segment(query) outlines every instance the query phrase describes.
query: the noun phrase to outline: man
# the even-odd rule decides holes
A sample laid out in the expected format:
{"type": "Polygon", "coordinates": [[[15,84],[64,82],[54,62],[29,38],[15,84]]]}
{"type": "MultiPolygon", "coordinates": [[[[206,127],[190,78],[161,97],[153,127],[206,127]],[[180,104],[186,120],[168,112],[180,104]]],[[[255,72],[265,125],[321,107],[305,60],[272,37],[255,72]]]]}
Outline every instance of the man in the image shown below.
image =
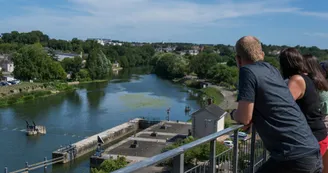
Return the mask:
{"type": "Polygon", "coordinates": [[[240,38],[236,44],[236,61],[239,68],[239,74],[238,109],[231,112],[232,118],[238,122],[247,125],[253,124],[260,136],[266,148],[270,152],[271,158],[261,166],[257,172],[262,173],[320,173],[322,170],[322,162],[319,150],[319,146],[318,142],[312,133],[306,121],[305,117],[295,102],[288,88],[277,69],[272,66],[268,63],[264,62],[264,53],[262,50],[260,41],[256,38],[252,36],[248,36],[240,38]]]}

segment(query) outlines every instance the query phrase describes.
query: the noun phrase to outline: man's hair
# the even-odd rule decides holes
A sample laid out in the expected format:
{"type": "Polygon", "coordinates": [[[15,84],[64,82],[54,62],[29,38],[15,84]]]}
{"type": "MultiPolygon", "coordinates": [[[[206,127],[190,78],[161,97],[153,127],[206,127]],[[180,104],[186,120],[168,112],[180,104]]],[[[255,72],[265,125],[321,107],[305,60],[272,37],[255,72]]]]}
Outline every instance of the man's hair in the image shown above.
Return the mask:
{"type": "Polygon", "coordinates": [[[237,56],[243,59],[249,60],[254,62],[259,61],[264,59],[262,49],[261,43],[260,42],[256,37],[252,36],[244,36],[238,40],[235,46],[237,54],[237,56]]]}

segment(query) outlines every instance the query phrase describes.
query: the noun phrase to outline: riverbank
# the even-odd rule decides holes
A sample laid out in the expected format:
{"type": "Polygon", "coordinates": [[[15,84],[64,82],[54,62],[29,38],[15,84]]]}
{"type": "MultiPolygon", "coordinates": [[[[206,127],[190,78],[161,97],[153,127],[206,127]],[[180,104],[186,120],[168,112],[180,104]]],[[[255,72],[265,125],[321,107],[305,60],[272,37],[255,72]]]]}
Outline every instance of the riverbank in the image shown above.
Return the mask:
{"type": "Polygon", "coordinates": [[[23,83],[19,84],[10,86],[5,86],[0,88],[0,93],[2,97],[0,99],[0,107],[4,107],[16,104],[19,104],[24,103],[28,101],[34,100],[38,98],[50,96],[61,92],[71,91],[75,89],[75,88],[65,83],[23,83]]]}
{"type": "Polygon", "coordinates": [[[226,109],[225,107],[221,107],[223,102],[226,102],[226,93],[224,94],[223,95],[222,90],[225,88],[219,88],[218,86],[214,85],[211,84],[204,88],[203,87],[202,83],[195,78],[191,79],[188,79],[183,78],[179,79],[173,79],[172,81],[175,83],[181,84],[188,87],[193,89],[200,93],[201,94],[197,96],[201,99],[203,99],[205,96],[205,99],[209,98],[213,99],[214,103],[214,104],[219,105],[222,109],[226,109]]]}

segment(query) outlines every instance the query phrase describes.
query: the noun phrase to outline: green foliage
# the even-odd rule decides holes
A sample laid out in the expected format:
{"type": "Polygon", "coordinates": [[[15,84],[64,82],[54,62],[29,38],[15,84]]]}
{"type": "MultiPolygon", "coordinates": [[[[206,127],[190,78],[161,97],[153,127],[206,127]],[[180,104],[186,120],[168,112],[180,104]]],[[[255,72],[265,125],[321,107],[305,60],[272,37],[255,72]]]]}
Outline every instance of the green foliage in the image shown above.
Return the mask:
{"type": "Polygon", "coordinates": [[[164,54],[160,54],[156,56],[160,56],[154,59],[158,59],[155,68],[155,72],[157,75],[167,79],[180,78],[184,76],[187,69],[187,61],[182,57],[178,55],[170,53],[166,53],[164,54]]]}
{"type": "Polygon", "coordinates": [[[195,72],[198,76],[198,77],[202,78],[206,78],[208,77],[207,75],[209,70],[213,65],[217,64],[217,60],[219,57],[219,55],[214,53],[201,53],[196,56],[195,56],[191,59],[190,66],[191,71],[195,72]]]}
{"type": "Polygon", "coordinates": [[[97,169],[92,169],[91,173],[101,173],[106,172],[106,173],[115,171],[116,170],[120,169],[126,166],[127,166],[128,162],[127,162],[125,157],[121,157],[119,155],[117,159],[112,159],[106,160],[100,165],[99,170],[97,169]]]}
{"type": "Polygon", "coordinates": [[[201,91],[203,94],[204,95],[200,97],[206,96],[204,97],[211,97],[213,99],[214,103],[218,105],[219,104],[223,101],[224,97],[220,91],[216,88],[210,87],[205,88],[201,89],[201,91]]]}
{"type": "Polygon", "coordinates": [[[237,67],[230,67],[226,65],[220,64],[219,64],[212,66],[209,70],[207,76],[209,77],[207,78],[213,79],[214,82],[222,85],[233,86],[234,86],[237,84],[238,76],[238,71],[237,67]]]}
{"type": "Polygon", "coordinates": [[[264,62],[265,61],[269,63],[273,66],[279,69],[280,67],[280,65],[278,59],[275,57],[265,56],[264,62]]]}
{"type": "MultiPolygon", "coordinates": [[[[199,161],[205,161],[209,160],[210,150],[210,145],[209,143],[205,143],[205,144],[195,147],[185,152],[185,154],[184,163],[188,165],[189,164],[193,165],[199,161]]],[[[196,140],[196,139],[191,136],[188,137],[182,140],[180,140],[166,147],[161,151],[164,152],[165,152],[179,147],[183,145],[187,144],[196,140]]],[[[216,154],[219,154],[227,150],[229,148],[219,142],[217,142],[216,149],[216,154]]],[[[163,164],[171,165],[171,161],[167,161],[166,163],[163,164]]]]}
{"type": "Polygon", "coordinates": [[[52,80],[63,80],[66,78],[66,74],[64,70],[59,63],[55,61],[50,57],[49,57],[40,44],[36,44],[32,45],[27,45],[22,47],[18,52],[14,54],[13,59],[15,66],[14,72],[15,78],[21,79],[22,80],[26,80],[35,79],[43,81],[52,80]]]}
{"type": "Polygon", "coordinates": [[[0,72],[0,81],[3,76],[3,73],[1,69],[0,72]]]}
{"type": "Polygon", "coordinates": [[[21,103],[23,103],[27,101],[36,99],[37,98],[46,96],[51,94],[51,91],[33,91],[35,92],[21,93],[17,94],[7,97],[0,98],[0,107],[8,106],[11,105],[21,103]]]}
{"type": "Polygon", "coordinates": [[[108,77],[111,71],[111,64],[110,60],[108,60],[105,54],[100,50],[93,50],[89,55],[89,56],[87,60],[87,68],[89,71],[91,79],[95,80],[96,79],[104,79],[108,77]]]}
{"type": "Polygon", "coordinates": [[[80,69],[80,70],[76,75],[76,79],[80,81],[91,81],[91,78],[88,70],[86,69],[80,69]]]}
{"type": "Polygon", "coordinates": [[[64,58],[61,62],[62,67],[64,68],[67,73],[71,73],[73,79],[76,78],[76,73],[78,73],[82,67],[82,58],[78,57],[73,57],[75,58],[64,58]]]}

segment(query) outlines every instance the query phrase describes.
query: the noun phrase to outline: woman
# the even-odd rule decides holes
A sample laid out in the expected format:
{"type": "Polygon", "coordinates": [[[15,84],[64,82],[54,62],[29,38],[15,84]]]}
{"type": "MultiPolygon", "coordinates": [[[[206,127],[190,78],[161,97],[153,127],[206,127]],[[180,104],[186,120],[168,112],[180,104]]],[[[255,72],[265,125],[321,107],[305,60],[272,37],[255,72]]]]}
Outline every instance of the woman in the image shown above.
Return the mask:
{"type": "MultiPolygon", "coordinates": [[[[315,74],[314,75],[318,73],[322,73],[322,75],[325,79],[327,77],[328,63],[327,61],[323,62],[321,62],[319,66],[318,61],[316,57],[309,55],[305,55],[304,57],[308,67],[309,67],[310,72],[315,74]]],[[[328,128],[328,93],[327,88],[321,87],[322,86],[317,86],[318,89],[319,87],[319,97],[320,95],[321,107],[320,105],[321,112],[324,116],[324,122],[326,126],[327,130],[328,128]]],[[[323,157],[323,167],[324,165],[323,173],[328,173],[328,152],[326,152],[323,157]]]]}
{"type": "Polygon", "coordinates": [[[294,48],[287,48],[281,52],[279,58],[280,60],[280,64],[283,76],[285,79],[289,79],[288,82],[288,86],[297,104],[298,104],[307,120],[308,124],[311,128],[312,132],[319,142],[321,155],[324,156],[327,149],[328,145],[327,131],[323,120],[324,115],[320,112],[320,99],[319,95],[317,91],[317,85],[328,89],[328,85],[327,82],[320,73],[310,73],[302,55],[294,48]]]}

